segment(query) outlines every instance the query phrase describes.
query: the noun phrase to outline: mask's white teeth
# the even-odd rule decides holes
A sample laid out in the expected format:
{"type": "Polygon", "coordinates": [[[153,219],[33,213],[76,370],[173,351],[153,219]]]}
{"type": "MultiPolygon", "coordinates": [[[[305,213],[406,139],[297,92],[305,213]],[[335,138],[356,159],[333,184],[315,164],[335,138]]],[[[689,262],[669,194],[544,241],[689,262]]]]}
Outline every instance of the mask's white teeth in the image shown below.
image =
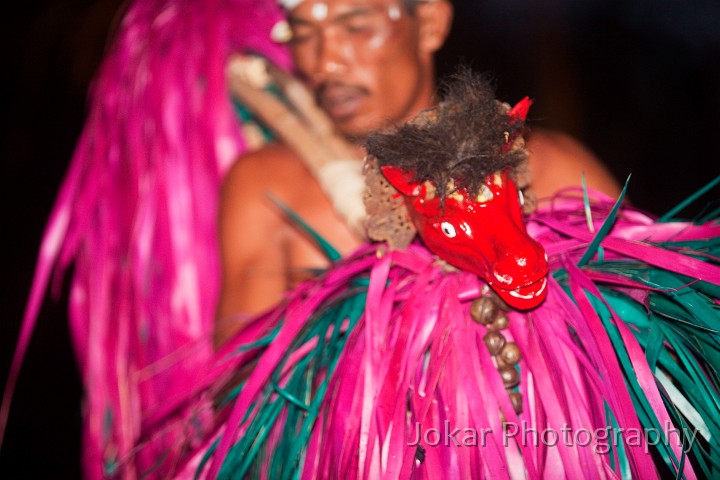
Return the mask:
{"type": "Polygon", "coordinates": [[[514,297],[516,298],[523,299],[530,299],[534,298],[534,295],[532,294],[526,295],[522,295],[515,291],[509,291],[509,294],[514,297]]]}
{"type": "Polygon", "coordinates": [[[510,295],[516,298],[527,300],[533,299],[542,294],[546,287],[547,283],[547,278],[542,278],[542,285],[539,290],[533,293],[527,295],[523,295],[516,291],[515,290],[509,291],[510,295]]]}
{"type": "Polygon", "coordinates": [[[494,273],[495,278],[501,283],[507,284],[511,284],[512,282],[512,277],[509,275],[501,275],[497,273],[494,273]]]}

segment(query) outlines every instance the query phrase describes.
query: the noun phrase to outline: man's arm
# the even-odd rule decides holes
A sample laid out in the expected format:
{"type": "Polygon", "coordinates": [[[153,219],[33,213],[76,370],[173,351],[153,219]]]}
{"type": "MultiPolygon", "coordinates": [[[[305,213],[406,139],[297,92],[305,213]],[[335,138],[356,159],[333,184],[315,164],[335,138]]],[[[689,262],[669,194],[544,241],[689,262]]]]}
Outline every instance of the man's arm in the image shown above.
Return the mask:
{"type": "Polygon", "coordinates": [[[617,197],[621,190],[617,182],[597,157],[580,143],[566,134],[538,129],[531,132],[527,140],[527,148],[530,154],[529,163],[532,175],[531,188],[538,198],[550,196],[560,189],[570,186],[580,186],[583,173],[588,188],[600,191],[612,197],[617,197]]]}

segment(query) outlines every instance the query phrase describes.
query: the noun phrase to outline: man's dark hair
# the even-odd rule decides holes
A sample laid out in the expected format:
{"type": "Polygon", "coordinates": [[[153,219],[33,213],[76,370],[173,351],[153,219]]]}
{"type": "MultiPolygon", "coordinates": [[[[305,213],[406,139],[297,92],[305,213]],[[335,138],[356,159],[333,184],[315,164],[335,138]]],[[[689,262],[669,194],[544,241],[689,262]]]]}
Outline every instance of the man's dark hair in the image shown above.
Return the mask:
{"type": "Polygon", "coordinates": [[[410,15],[414,15],[417,4],[420,0],[402,0],[402,2],[401,2],[405,9],[410,15]]]}
{"type": "MultiPolygon", "coordinates": [[[[423,3],[428,3],[438,1],[444,1],[442,0],[400,0],[405,9],[410,15],[414,15],[418,4],[423,3]]],[[[449,1],[451,0],[446,0],[449,1]]]]}

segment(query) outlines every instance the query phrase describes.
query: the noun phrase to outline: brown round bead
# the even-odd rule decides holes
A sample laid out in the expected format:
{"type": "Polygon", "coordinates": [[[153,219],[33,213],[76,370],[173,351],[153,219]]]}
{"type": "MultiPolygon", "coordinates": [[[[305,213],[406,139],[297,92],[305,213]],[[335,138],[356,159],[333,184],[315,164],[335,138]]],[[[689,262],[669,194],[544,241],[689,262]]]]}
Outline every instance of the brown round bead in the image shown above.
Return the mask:
{"type": "Polygon", "coordinates": [[[509,323],[509,320],[507,316],[502,312],[498,312],[498,313],[493,323],[491,324],[490,328],[493,328],[498,330],[502,330],[508,327],[509,323]]]}
{"type": "Polygon", "coordinates": [[[500,333],[496,331],[488,331],[485,335],[483,339],[486,346],[490,354],[494,356],[499,354],[502,350],[505,345],[506,341],[504,336],[500,333]]]}
{"type": "Polygon", "coordinates": [[[506,366],[499,369],[498,370],[503,381],[505,388],[511,388],[517,386],[520,382],[520,375],[518,371],[514,367],[510,366],[506,366]]]}
{"type": "Polygon", "coordinates": [[[520,393],[516,392],[510,392],[509,395],[511,402],[516,413],[517,414],[518,414],[522,413],[523,409],[523,401],[522,396],[520,393]]]}
{"type": "Polygon", "coordinates": [[[519,347],[513,342],[508,342],[504,344],[501,353],[500,351],[500,356],[505,363],[512,365],[514,365],[518,363],[521,357],[521,353],[519,347]]]}
{"type": "Polygon", "coordinates": [[[480,324],[487,325],[491,323],[495,318],[497,307],[493,301],[491,296],[487,295],[484,295],[472,301],[470,308],[470,314],[473,319],[480,324]]]}
{"type": "Polygon", "coordinates": [[[511,307],[502,299],[496,294],[495,295],[493,291],[492,297],[495,304],[497,308],[505,312],[511,311],[511,307]]]}

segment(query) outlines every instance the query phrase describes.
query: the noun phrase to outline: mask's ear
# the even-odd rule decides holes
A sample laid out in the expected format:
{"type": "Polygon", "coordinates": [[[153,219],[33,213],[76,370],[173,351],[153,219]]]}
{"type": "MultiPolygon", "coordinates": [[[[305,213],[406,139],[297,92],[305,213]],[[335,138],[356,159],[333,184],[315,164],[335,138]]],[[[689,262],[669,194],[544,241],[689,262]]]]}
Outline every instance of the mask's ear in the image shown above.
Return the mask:
{"type": "Polygon", "coordinates": [[[448,0],[425,0],[416,2],[415,13],[419,22],[419,41],[420,49],[428,53],[434,53],[444,44],[451,26],[453,14],[453,10],[452,6],[448,0]]]}
{"type": "Polygon", "coordinates": [[[508,116],[511,124],[518,122],[523,122],[526,120],[529,109],[532,104],[532,100],[526,96],[513,107],[508,112],[508,116]]]}
{"type": "Polygon", "coordinates": [[[384,166],[380,169],[388,182],[401,193],[406,196],[412,197],[417,196],[420,194],[421,183],[411,181],[412,175],[394,166],[384,166]]]}

